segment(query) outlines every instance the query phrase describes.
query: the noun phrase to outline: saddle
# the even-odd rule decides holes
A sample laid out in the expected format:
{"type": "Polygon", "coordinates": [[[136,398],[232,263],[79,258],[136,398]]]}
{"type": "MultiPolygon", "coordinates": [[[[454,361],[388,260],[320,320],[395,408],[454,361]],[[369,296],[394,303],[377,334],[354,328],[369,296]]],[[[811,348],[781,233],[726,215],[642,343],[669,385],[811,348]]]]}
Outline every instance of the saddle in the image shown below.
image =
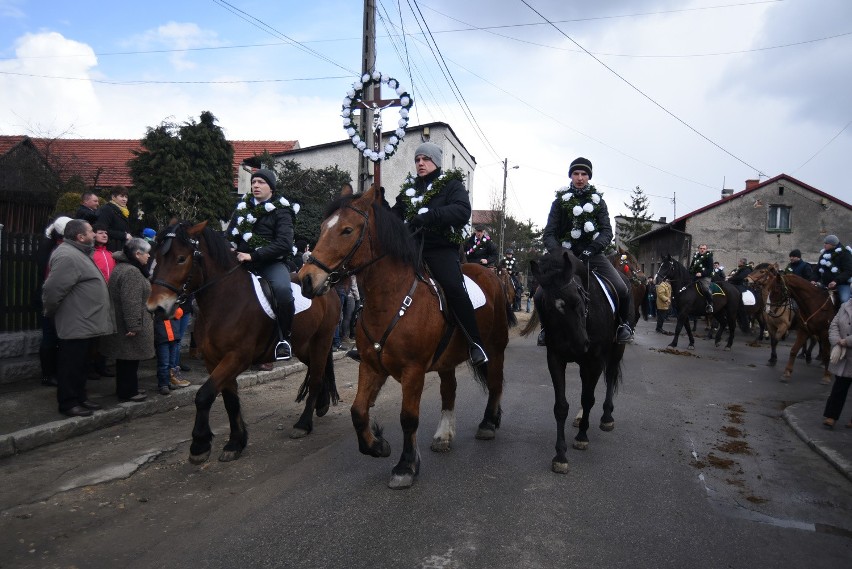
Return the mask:
{"type": "MultiPolygon", "coordinates": [[[[256,296],[259,303],[266,314],[273,319],[277,319],[277,300],[267,280],[252,272],[250,272],[256,296]]],[[[294,298],[295,310],[295,315],[310,308],[312,300],[307,298],[302,295],[300,286],[296,284],[295,273],[291,273],[291,290],[294,298]]]]}

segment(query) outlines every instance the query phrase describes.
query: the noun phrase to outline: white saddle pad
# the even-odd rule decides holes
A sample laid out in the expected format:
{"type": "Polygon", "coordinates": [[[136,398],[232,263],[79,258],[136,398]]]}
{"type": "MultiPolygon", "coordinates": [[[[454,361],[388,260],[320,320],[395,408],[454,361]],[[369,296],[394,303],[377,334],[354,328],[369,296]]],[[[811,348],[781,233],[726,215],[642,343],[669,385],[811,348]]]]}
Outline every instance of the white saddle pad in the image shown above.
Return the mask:
{"type": "Polygon", "coordinates": [[[611,295],[610,289],[606,286],[603,280],[599,277],[597,273],[592,272],[599,283],[610,305],[613,314],[615,314],[616,309],[615,305],[614,300],[611,295]]]}
{"type": "Polygon", "coordinates": [[[742,293],[742,301],[745,306],[753,306],[757,303],[754,295],[751,290],[747,290],[742,293]]]}
{"type": "MultiPolygon", "coordinates": [[[[260,278],[256,275],[252,274],[252,280],[257,300],[266,314],[273,319],[277,319],[269,302],[265,296],[259,282],[260,278]]],[[[294,283],[291,282],[290,286],[294,297],[295,305],[295,315],[311,307],[312,300],[307,298],[302,295],[300,287],[294,283]]]]}
{"type": "MultiPolygon", "coordinates": [[[[464,279],[464,285],[472,304],[474,310],[485,305],[486,301],[484,293],[477,283],[471,279],[467,275],[463,275],[464,279]]],[[[430,282],[437,294],[438,289],[437,285],[434,280],[435,279],[430,278],[430,282]]],[[[443,305],[439,304],[439,309],[443,311],[443,305]]],[[[439,303],[441,302],[441,297],[439,294],[439,303]]]]}

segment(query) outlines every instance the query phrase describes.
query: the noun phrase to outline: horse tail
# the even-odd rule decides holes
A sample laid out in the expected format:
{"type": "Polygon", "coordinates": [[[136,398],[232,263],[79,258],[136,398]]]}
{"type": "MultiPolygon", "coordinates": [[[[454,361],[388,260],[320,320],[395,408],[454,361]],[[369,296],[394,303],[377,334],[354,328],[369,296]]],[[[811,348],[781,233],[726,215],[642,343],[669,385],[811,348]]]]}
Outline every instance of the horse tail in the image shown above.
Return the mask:
{"type": "Polygon", "coordinates": [[[531,316],[525,327],[520,331],[520,335],[524,337],[528,336],[539,327],[540,321],[538,313],[536,308],[534,308],[531,316]]]}
{"type": "Polygon", "coordinates": [[[333,355],[333,350],[330,348],[327,355],[323,378],[323,390],[328,391],[332,405],[336,405],[340,402],[340,397],[336,387],[336,382],[333,355]]]}
{"type": "Polygon", "coordinates": [[[508,325],[509,328],[512,328],[516,326],[518,322],[514,311],[512,308],[511,304],[507,302],[505,306],[506,310],[508,325]]]}
{"type": "Polygon", "coordinates": [[[487,368],[488,364],[482,364],[478,366],[473,366],[468,362],[470,368],[471,368],[473,376],[475,380],[483,389],[487,391],[488,385],[487,368]]]}

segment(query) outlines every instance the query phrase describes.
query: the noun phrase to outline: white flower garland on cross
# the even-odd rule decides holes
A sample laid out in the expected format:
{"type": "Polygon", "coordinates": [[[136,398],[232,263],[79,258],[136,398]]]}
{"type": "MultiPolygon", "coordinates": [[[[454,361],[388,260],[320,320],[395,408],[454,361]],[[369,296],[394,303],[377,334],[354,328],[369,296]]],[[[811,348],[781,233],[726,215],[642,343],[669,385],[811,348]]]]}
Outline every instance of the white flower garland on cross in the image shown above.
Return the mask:
{"type": "Polygon", "coordinates": [[[373,74],[364,74],[359,80],[354,82],[343,100],[341,116],[343,117],[343,127],[355,148],[362,152],[363,156],[374,162],[387,159],[394,154],[399,144],[405,136],[409,118],[409,110],[413,105],[413,98],[400,84],[398,80],[374,70],[373,74]],[[362,100],[364,89],[378,83],[385,84],[395,90],[400,100],[399,118],[396,129],[390,137],[388,142],[379,152],[367,147],[367,143],[361,139],[352,119],[352,106],[362,100]]]}

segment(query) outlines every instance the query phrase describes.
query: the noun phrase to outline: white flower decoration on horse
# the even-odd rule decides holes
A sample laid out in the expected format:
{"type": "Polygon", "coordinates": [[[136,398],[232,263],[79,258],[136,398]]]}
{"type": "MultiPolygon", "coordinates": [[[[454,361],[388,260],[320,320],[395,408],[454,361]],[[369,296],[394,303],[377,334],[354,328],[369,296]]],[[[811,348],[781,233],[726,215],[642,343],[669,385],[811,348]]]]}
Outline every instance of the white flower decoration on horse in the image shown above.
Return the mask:
{"type": "Polygon", "coordinates": [[[362,152],[365,157],[374,162],[387,159],[394,154],[399,144],[404,138],[409,120],[409,110],[413,105],[413,97],[400,85],[399,81],[375,70],[372,74],[364,74],[358,81],[354,82],[343,100],[341,115],[343,119],[343,127],[355,148],[362,152]],[[366,143],[359,135],[352,118],[353,114],[352,106],[362,101],[363,93],[365,89],[376,84],[385,84],[390,88],[395,90],[400,102],[399,118],[396,128],[382,149],[378,151],[367,147],[366,143]]]}

